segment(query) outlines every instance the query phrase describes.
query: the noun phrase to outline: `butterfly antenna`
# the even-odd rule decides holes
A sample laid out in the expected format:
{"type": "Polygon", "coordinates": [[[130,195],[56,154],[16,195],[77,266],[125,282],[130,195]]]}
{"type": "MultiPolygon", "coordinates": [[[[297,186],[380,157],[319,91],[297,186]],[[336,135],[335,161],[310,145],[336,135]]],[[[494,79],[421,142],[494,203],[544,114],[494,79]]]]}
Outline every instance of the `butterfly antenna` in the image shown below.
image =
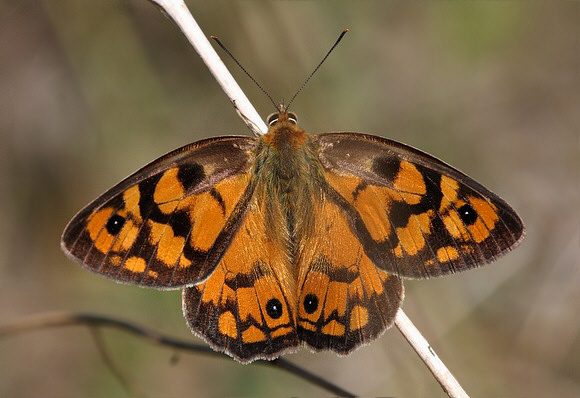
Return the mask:
{"type": "Polygon", "coordinates": [[[279,109],[279,107],[269,94],[252,76],[241,64],[225,46],[224,46],[217,36],[210,36],[210,38],[214,40],[233,60],[240,68],[256,85],[270,100],[276,109],[279,109]]]}
{"type": "Polygon", "coordinates": [[[298,94],[300,93],[307,84],[312,77],[317,71],[325,61],[339,43],[347,32],[350,30],[346,29],[341,32],[341,33],[336,41],[323,58],[312,72],[300,87],[291,99],[286,107],[286,111],[288,109],[290,105],[298,94]]]}

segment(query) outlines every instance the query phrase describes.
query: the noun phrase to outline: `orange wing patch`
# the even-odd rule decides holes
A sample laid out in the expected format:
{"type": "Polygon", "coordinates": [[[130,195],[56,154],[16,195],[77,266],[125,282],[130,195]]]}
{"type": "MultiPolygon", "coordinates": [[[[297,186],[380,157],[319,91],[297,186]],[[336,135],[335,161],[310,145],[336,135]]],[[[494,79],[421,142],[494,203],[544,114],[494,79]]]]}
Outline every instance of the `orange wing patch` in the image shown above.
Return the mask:
{"type": "Polygon", "coordinates": [[[417,204],[420,202],[422,195],[425,195],[426,191],[426,184],[423,177],[416,167],[411,163],[407,161],[402,161],[399,165],[399,169],[393,183],[393,188],[400,193],[403,200],[409,204],[417,204]]]}
{"type": "Polygon", "coordinates": [[[189,211],[189,215],[193,226],[190,237],[191,244],[199,250],[209,250],[217,238],[218,235],[225,226],[226,222],[244,189],[249,183],[249,175],[240,175],[223,181],[215,185],[214,189],[195,196],[195,203],[183,203],[183,209],[189,211]]]}
{"type": "Polygon", "coordinates": [[[154,202],[159,206],[160,211],[165,214],[169,214],[176,210],[177,206],[182,200],[185,197],[186,193],[185,189],[178,177],[179,169],[177,166],[164,172],[155,187],[153,198],[154,202]]]}

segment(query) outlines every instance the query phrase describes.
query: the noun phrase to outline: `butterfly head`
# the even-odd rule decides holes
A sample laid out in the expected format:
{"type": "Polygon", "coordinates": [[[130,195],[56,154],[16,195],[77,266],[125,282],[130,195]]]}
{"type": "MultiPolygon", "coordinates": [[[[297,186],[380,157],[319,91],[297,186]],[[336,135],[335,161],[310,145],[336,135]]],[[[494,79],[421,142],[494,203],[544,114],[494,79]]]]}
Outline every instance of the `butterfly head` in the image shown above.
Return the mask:
{"type": "Polygon", "coordinates": [[[278,111],[269,115],[266,120],[268,125],[271,129],[273,127],[278,123],[287,122],[293,125],[297,125],[297,115],[292,112],[288,112],[286,106],[281,103],[278,107],[278,111]]]}
{"type": "Polygon", "coordinates": [[[296,114],[287,111],[285,105],[280,105],[277,112],[268,116],[267,121],[269,128],[268,132],[264,137],[266,144],[270,144],[279,149],[285,148],[292,149],[296,149],[302,146],[305,142],[307,134],[304,130],[297,126],[297,118],[296,114]]]}

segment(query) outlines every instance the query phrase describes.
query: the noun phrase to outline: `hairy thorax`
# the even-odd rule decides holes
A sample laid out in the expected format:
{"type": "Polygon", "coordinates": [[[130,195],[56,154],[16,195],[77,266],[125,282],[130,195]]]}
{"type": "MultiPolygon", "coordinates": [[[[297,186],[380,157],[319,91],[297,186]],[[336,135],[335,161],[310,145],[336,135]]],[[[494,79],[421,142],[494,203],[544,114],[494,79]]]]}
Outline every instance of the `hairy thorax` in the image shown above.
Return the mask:
{"type": "Polygon", "coordinates": [[[263,207],[268,235],[285,246],[291,263],[296,264],[297,254],[300,250],[302,241],[312,233],[314,222],[313,215],[317,213],[312,208],[317,202],[317,197],[321,195],[320,184],[315,183],[320,181],[321,170],[309,135],[290,121],[278,122],[263,138],[263,144],[258,151],[257,156],[259,167],[256,171],[257,181],[256,191],[259,205],[263,207]]]}

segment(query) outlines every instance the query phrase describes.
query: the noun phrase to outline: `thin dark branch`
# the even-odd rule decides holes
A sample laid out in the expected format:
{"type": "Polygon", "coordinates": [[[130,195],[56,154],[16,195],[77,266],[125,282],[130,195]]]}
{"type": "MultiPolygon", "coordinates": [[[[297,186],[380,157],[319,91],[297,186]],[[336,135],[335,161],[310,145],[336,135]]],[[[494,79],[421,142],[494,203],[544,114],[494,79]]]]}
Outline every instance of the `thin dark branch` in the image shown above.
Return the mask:
{"type": "Polygon", "coordinates": [[[146,394],[133,384],[122,370],[114,361],[106,347],[100,328],[97,326],[90,326],[89,329],[96,346],[98,352],[106,366],[107,366],[113,375],[119,382],[128,394],[133,397],[139,397],[146,398],[146,394]]]}
{"type": "Polygon", "coordinates": [[[291,373],[311,382],[341,397],[355,397],[357,396],[345,390],[310,372],[282,358],[279,358],[269,363],[275,366],[277,366],[290,372],[291,373]]]}
{"type": "MultiPolygon", "coordinates": [[[[53,313],[37,315],[0,326],[0,339],[15,335],[46,328],[79,325],[84,325],[91,328],[100,327],[112,327],[141,337],[152,343],[191,352],[231,359],[224,354],[213,351],[210,347],[171,337],[145,327],[139,326],[131,322],[106,316],[86,313],[53,313]]],[[[257,361],[256,364],[277,367],[339,396],[348,397],[357,396],[337,386],[282,358],[272,361],[257,361]]],[[[118,377],[122,375],[106,353],[100,352],[104,360],[118,377]]],[[[103,350],[102,342],[98,340],[97,348],[103,350]]],[[[121,376],[122,384],[126,383],[126,378],[121,376]]]]}

